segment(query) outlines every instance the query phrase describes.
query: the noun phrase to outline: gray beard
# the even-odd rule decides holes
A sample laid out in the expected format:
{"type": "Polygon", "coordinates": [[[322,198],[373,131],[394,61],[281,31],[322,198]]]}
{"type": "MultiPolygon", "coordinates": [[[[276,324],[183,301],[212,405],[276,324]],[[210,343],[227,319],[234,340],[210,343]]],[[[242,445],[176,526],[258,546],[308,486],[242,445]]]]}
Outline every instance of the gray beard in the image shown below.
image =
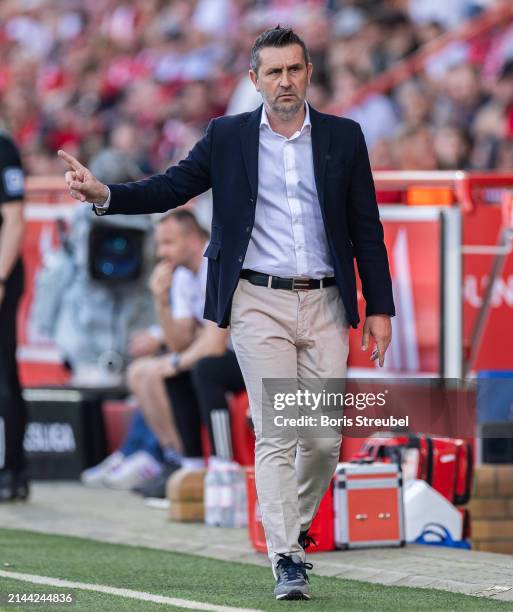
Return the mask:
{"type": "Polygon", "coordinates": [[[278,115],[281,119],[285,121],[291,121],[304,104],[304,100],[299,100],[298,102],[292,105],[282,105],[278,102],[270,105],[273,112],[278,115]]]}

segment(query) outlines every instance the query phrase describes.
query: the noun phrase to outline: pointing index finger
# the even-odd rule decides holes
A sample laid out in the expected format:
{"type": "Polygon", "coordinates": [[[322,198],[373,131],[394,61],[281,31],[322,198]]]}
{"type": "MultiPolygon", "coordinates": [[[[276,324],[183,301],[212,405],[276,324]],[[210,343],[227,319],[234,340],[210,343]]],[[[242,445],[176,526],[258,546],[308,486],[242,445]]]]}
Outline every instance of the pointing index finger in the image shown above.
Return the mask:
{"type": "Polygon", "coordinates": [[[75,170],[83,170],[85,169],[83,165],[74,157],[68,153],[63,150],[59,150],[58,152],[58,156],[66,162],[69,166],[75,170]]]}

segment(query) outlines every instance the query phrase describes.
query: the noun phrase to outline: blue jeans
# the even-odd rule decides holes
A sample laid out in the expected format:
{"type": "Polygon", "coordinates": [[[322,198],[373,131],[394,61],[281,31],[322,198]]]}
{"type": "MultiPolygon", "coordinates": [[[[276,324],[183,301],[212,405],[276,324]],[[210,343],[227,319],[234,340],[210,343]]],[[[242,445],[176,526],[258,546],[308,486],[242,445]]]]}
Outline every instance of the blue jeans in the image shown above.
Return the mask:
{"type": "Polygon", "coordinates": [[[141,411],[137,409],[134,414],[127,434],[122,445],[119,450],[123,455],[128,456],[133,454],[138,451],[145,451],[152,455],[157,461],[162,462],[163,458],[161,447],[157,439],[147,424],[141,411]]]}

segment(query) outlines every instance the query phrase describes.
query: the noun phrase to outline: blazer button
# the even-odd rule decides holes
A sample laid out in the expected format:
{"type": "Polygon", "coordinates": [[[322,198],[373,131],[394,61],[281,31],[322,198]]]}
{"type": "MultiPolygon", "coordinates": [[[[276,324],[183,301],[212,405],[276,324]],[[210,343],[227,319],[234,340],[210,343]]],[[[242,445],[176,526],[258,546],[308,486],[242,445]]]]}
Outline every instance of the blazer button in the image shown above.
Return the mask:
{"type": "Polygon", "coordinates": [[[251,226],[247,226],[246,228],[246,232],[248,232],[248,234],[251,230],[251,226]]]}
{"type": "Polygon", "coordinates": [[[250,198],[250,203],[253,203],[254,201],[254,199],[252,198],[250,198]]]}
{"type": "Polygon", "coordinates": [[[243,261],[243,257],[241,256],[239,256],[238,261],[241,262],[243,261]]]}

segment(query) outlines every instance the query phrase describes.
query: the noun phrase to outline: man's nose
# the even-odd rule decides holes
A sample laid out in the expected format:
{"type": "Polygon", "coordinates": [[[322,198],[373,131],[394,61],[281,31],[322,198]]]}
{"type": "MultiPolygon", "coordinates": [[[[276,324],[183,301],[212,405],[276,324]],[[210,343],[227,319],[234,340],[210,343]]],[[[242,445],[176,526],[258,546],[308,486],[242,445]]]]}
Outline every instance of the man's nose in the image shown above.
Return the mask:
{"type": "Polygon", "coordinates": [[[288,89],[290,86],[290,84],[287,72],[284,71],[281,76],[280,85],[283,88],[288,89]]]}

